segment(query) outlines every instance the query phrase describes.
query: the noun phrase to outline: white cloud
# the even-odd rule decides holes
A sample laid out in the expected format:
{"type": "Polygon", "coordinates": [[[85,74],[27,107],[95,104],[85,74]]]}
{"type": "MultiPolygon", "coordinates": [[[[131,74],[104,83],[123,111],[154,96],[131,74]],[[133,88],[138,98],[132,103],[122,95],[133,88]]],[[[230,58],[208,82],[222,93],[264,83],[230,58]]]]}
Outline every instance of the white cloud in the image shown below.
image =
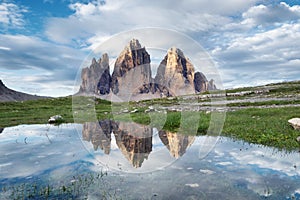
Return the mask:
{"type": "Polygon", "coordinates": [[[248,11],[244,12],[242,16],[245,19],[243,23],[247,24],[248,23],[252,25],[253,26],[261,26],[268,25],[276,23],[280,23],[287,22],[295,20],[297,21],[300,17],[300,6],[296,5],[294,6],[290,6],[284,2],[279,3],[281,4],[270,5],[268,6],[260,4],[260,5],[249,8],[248,11]]]}
{"type": "Polygon", "coordinates": [[[23,26],[25,22],[23,18],[24,18],[23,14],[29,11],[25,8],[12,3],[8,3],[2,2],[4,3],[0,3],[0,25],[4,26],[5,27],[21,27],[23,26]]]}

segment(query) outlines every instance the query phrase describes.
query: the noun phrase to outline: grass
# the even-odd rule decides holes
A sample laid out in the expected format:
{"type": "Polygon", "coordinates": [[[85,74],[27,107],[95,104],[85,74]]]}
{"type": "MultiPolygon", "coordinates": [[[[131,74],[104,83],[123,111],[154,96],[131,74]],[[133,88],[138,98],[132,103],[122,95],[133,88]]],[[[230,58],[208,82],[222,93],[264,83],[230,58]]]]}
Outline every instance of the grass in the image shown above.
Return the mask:
{"type": "Polygon", "coordinates": [[[93,187],[97,187],[97,191],[102,195],[98,197],[104,199],[115,199],[117,198],[114,193],[108,192],[107,191],[105,184],[107,184],[103,178],[108,174],[105,172],[96,173],[94,172],[90,172],[79,175],[73,176],[70,181],[68,177],[63,183],[52,184],[43,182],[41,180],[37,180],[33,182],[28,182],[19,184],[5,185],[1,185],[0,192],[6,200],[7,199],[21,200],[26,199],[88,199],[89,188],[93,187]]]}
{"type": "MultiPolygon", "coordinates": [[[[134,121],[134,122],[160,128],[174,132],[178,132],[186,134],[193,134],[202,135],[207,134],[209,126],[209,131],[214,131],[210,124],[211,120],[215,113],[206,114],[205,112],[174,112],[163,110],[163,109],[158,112],[146,112],[150,105],[160,105],[160,100],[158,99],[139,102],[121,103],[112,103],[108,101],[92,98],[94,97],[63,97],[65,98],[43,99],[33,101],[0,103],[0,127],[6,127],[21,124],[45,124],[52,115],[61,115],[66,123],[83,123],[89,121],[94,121],[104,119],[113,119],[119,121],[134,121]]],[[[253,143],[276,147],[282,149],[292,150],[299,149],[299,144],[296,140],[297,136],[300,136],[300,132],[293,129],[288,123],[288,119],[295,117],[299,117],[300,107],[286,107],[284,108],[248,108],[231,112],[227,112],[227,115],[222,133],[223,135],[253,143]]],[[[228,104],[228,106],[250,106],[273,105],[299,104],[300,100],[288,101],[278,101],[273,101],[260,102],[250,103],[252,102],[228,104]]],[[[178,103],[178,99],[161,99],[162,105],[174,105],[171,103],[178,103]]]]}

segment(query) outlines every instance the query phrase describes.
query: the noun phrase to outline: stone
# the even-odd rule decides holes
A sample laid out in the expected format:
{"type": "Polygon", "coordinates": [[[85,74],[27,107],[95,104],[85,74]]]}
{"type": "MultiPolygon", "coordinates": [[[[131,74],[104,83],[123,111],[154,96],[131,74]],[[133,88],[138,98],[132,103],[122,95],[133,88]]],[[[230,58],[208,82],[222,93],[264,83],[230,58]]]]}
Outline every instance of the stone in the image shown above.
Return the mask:
{"type": "Polygon", "coordinates": [[[191,146],[195,139],[195,137],[193,136],[184,135],[176,133],[173,133],[169,131],[160,130],[158,133],[161,140],[163,144],[167,147],[170,152],[171,155],[176,158],[176,159],[180,157],[185,153],[187,148],[191,146]]]}
{"type": "Polygon", "coordinates": [[[194,68],[192,64],[188,58],[184,56],[183,52],[179,48],[173,47],[168,50],[167,54],[160,64],[157,70],[157,73],[154,80],[157,88],[161,95],[166,96],[175,96],[195,93],[194,86],[194,68]]]}
{"type": "Polygon", "coordinates": [[[107,53],[103,54],[101,59],[97,62],[95,58],[93,58],[90,67],[83,68],[81,73],[82,83],[80,87],[80,93],[95,94],[106,94],[110,93],[111,84],[111,80],[109,63],[109,59],[107,53]]]}
{"type": "Polygon", "coordinates": [[[63,121],[63,117],[60,115],[54,115],[56,116],[51,116],[48,121],[48,123],[55,123],[62,122],[63,121]]]}
{"type": "Polygon", "coordinates": [[[300,130],[300,118],[293,118],[287,121],[292,125],[295,130],[300,130]]]}
{"type": "Polygon", "coordinates": [[[144,47],[142,47],[138,40],[132,39],[122,52],[120,54],[117,59],[115,63],[114,70],[112,76],[112,84],[111,86],[113,93],[122,96],[128,97],[132,95],[144,93],[148,93],[152,90],[153,86],[151,84],[152,80],[151,75],[150,60],[150,56],[144,47]]]}
{"type": "Polygon", "coordinates": [[[296,138],[297,142],[300,142],[300,136],[299,136],[296,138]]]}
{"type": "Polygon", "coordinates": [[[208,90],[209,86],[208,82],[204,74],[200,72],[196,72],[194,76],[194,80],[195,92],[197,93],[204,92],[208,90]]]}

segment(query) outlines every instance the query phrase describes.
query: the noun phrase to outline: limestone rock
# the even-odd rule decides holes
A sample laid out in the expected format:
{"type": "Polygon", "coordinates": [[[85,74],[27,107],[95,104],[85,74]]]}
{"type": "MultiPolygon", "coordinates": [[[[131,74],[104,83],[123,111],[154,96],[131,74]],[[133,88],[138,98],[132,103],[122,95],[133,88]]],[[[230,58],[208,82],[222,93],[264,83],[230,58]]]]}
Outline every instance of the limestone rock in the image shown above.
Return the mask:
{"type": "Polygon", "coordinates": [[[217,88],[215,84],[213,79],[211,79],[208,83],[208,89],[209,91],[213,90],[217,90],[217,88]]]}
{"type": "Polygon", "coordinates": [[[81,93],[102,94],[107,94],[110,92],[111,84],[111,80],[109,63],[109,59],[107,54],[103,54],[101,59],[97,62],[95,58],[94,57],[90,66],[83,69],[82,70],[81,76],[82,80],[82,83],[80,87],[80,91],[81,93]]]}
{"type": "Polygon", "coordinates": [[[192,64],[189,59],[185,57],[182,51],[177,48],[173,47],[168,50],[167,54],[158,67],[157,74],[155,78],[155,83],[157,87],[160,92],[167,96],[174,96],[188,94],[192,94],[195,92],[194,85],[194,68],[192,64]]]}
{"type": "Polygon", "coordinates": [[[56,116],[51,116],[48,121],[48,123],[56,123],[63,122],[63,117],[60,115],[54,115],[56,116]]]}
{"type": "Polygon", "coordinates": [[[300,118],[293,118],[287,121],[292,125],[294,129],[299,130],[300,130],[300,118]]]}
{"type": "Polygon", "coordinates": [[[195,92],[204,92],[208,90],[209,86],[209,84],[204,74],[200,72],[196,72],[194,76],[194,80],[195,92]]]}
{"type": "Polygon", "coordinates": [[[121,53],[117,59],[115,63],[114,70],[112,76],[112,85],[111,85],[113,93],[122,96],[132,95],[142,93],[149,93],[150,91],[154,91],[152,84],[150,62],[150,56],[144,47],[142,47],[138,40],[134,39],[130,41],[130,42],[121,53]]]}
{"type": "Polygon", "coordinates": [[[135,123],[128,123],[118,122],[120,123],[115,123],[113,127],[113,132],[115,136],[116,140],[116,144],[123,154],[130,162],[132,166],[136,168],[141,167],[145,159],[147,159],[152,150],[152,137],[153,131],[151,127],[147,126],[139,125],[135,123]]]}
{"type": "Polygon", "coordinates": [[[194,136],[182,135],[177,133],[173,133],[168,131],[164,131],[163,130],[159,131],[159,136],[162,142],[168,149],[173,157],[178,158],[182,156],[186,151],[186,149],[190,146],[191,146],[195,139],[195,137],[194,136]]]}
{"type": "Polygon", "coordinates": [[[112,122],[109,120],[101,120],[103,121],[95,122],[88,122],[84,123],[82,133],[83,140],[87,141],[92,143],[95,151],[99,148],[104,151],[105,155],[110,153],[111,145],[112,122]]]}

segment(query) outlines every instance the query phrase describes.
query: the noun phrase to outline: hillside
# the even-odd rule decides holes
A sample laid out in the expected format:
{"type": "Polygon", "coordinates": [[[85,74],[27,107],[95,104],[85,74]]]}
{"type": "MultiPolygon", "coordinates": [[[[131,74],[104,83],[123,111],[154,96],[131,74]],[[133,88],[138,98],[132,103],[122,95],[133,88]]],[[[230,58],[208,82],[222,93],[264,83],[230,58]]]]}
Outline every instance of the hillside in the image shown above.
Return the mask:
{"type": "Polygon", "coordinates": [[[1,79],[0,81],[0,102],[17,101],[35,100],[36,99],[47,98],[45,97],[33,95],[28,94],[20,92],[7,88],[2,81],[1,79]]]}

